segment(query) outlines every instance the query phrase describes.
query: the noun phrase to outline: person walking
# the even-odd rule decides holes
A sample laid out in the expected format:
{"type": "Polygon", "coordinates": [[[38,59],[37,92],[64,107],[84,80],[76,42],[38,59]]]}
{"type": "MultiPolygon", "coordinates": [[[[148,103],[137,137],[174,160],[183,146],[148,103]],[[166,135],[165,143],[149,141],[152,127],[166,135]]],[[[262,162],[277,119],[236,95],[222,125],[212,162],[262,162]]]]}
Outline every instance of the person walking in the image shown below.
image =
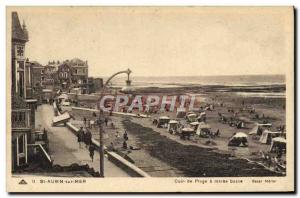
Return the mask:
{"type": "Polygon", "coordinates": [[[92,141],[90,140],[92,140],[92,136],[91,132],[87,129],[87,131],[84,136],[84,141],[86,145],[86,147],[90,146],[92,141]]]}
{"type": "Polygon", "coordinates": [[[83,142],[84,138],[84,134],[83,127],[80,127],[80,130],[78,132],[77,137],[79,145],[79,148],[81,148],[81,142],[83,142]]]}
{"type": "Polygon", "coordinates": [[[108,119],[106,117],[104,121],[106,126],[108,125],[108,119]]]}
{"type": "Polygon", "coordinates": [[[89,147],[89,154],[91,158],[92,162],[93,162],[94,155],[95,147],[92,143],[89,147]]]}

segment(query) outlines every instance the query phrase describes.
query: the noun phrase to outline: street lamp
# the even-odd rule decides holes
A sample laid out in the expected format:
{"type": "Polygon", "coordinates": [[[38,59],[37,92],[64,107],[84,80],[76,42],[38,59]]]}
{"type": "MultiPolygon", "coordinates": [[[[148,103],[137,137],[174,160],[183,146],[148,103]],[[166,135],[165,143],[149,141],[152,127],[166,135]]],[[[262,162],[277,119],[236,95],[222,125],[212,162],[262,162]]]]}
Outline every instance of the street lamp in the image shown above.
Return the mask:
{"type": "Polygon", "coordinates": [[[126,84],[127,82],[126,86],[130,86],[131,80],[130,82],[129,77],[132,71],[130,69],[126,69],[128,70],[118,72],[109,77],[108,79],[103,86],[103,87],[100,94],[99,105],[99,133],[100,141],[99,139],[100,147],[99,145],[100,163],[100,177],[104,177],[104,153],[103,136],[103,131],[104,133],[103,126],[103,120],[101,120],[103,117],[103,111],[101,108],[101,104],[100,106],[101,100],[109,82],[110,82],[111,79],[120,74],[124,74],[123,73],[127,74],[127,79],[126,84]]]}

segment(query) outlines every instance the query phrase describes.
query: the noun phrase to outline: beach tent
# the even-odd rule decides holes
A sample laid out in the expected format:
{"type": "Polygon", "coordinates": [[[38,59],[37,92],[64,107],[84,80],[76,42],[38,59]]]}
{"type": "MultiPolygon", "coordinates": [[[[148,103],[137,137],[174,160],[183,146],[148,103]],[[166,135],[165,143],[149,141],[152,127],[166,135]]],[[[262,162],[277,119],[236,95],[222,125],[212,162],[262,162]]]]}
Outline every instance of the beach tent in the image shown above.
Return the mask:
{"type": "Polygon", "coordinates": [[[191,135],[195,134],[194,133],[194,129],[186,127],[187,128],[182,128],[180,134],[181,132],[181,139],[185,139],[188,138],[189,139],[191,135]]]}
{"type": "Polygon", "coordinates": [[[210,125],[207,124],[203,122],[200,122],[197,128],[196,133],[198,135],[202,137],[209,137],[209,136],[211,133],[211,129],[210,125]]]}
{"type": "Polygon", "coordinates": [[[259,136],[263,134],[261,133],[265,130],[262,129],[267,128],[273,127],[272,126],[272,124],[271,123],[263,124],[256,123],[256,125],[249,133],[249,135],[257,135],[259,136]]]}
{"type": "Polygon", "coordinates": [[[179,122],[175,120],[170,120],[168,124],[168,132],[173,133],[177,132],[178,126],[178,124],[179,122]]]}
{"type": "Polygon", "coordinates": [[[273,132],[268,130],[264,130],[259,140],[260,143],[267,144],[271,144],[273,138],[279,137],[281,134],[281,132],[273,132]]]}
{"type": "Polygon", "coordinates": [[[168,116],[163,116],[159,117],[157,125],[158,128],[164,127],[169,123],[170,119],[168,116]]]}
{"type": "Polygon", "coordinates": [[[206,107],[205,106],[205,110],[212,111],[214,108],[215,107],[211,104],[209,105],[206,107]]]}
{"type": "Polygon", "coordinates": [[[191,113],[186,116],[188,122],[193,122],[197,121],[197,115],[195,113],[191,113]]]}
{"type": "Polygon", "coordinates": [[[276,152],[277,150],[281,150],[284,154],[286,151],[286,139],[281,137],[277,137],[272,139],[272,143],[270,148],[270,152],[276,152]]]}
{"type": "Polygon", "coordinates": [[[248,146],[247,144],[248,142],[247,137],[248,137],[245,133],[241,132],[237,132],[237,133],[233,135],[230,139],[228,143],[228,146],[248,146]]]}
{"type": "Polygon", "coordinates": [[[205,121],[206,119],[206,112],[201,112],[197,119],[199,122],[205,121]]]}
{"type": "Polygon", "coordinates": [[[176,116],[176,118],[184,118],[186,115],[186,111],[183,109],[177,109],[176,116]]]}
{"type": "Polygon", "coordinates": [[[194,129],[194,131],[196,131],[198,127],[199,123],[200,124],[197,120],[196,122],[192,122],[190,123],[190,127],[194,129]]]}
{"type": "Polygon", "coordinates": [[[245,122],[243,121],[238,121],[237,126],[236,126],[238,129],[243,128],[245,128],[245,122]]]}

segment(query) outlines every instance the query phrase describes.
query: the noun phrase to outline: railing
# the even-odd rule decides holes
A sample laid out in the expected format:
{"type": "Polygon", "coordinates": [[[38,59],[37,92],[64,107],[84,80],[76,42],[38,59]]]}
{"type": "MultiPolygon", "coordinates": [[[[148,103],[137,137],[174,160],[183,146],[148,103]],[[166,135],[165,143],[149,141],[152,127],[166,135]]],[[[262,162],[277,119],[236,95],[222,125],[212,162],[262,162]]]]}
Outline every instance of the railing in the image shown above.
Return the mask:
{"type": "Polygon", "coordinates": [[[53,162],[53,161],[50,156],[41,144],[28,144],[29,147],[33,147],[38,149],[40,152],[38,153],[40,153],[42,158],[46,160],[45,161],[47,165],[48,166],[52,166],[53,162]]]}
{"type": "Polygon", "coordinates": [[[12,128],[30,128],[30,122],[29,118],[30,114],[30,110],[29,109],[26,109],[22,110],[13,110],[12,113],[11,121],[12,123],[12,128]]]}

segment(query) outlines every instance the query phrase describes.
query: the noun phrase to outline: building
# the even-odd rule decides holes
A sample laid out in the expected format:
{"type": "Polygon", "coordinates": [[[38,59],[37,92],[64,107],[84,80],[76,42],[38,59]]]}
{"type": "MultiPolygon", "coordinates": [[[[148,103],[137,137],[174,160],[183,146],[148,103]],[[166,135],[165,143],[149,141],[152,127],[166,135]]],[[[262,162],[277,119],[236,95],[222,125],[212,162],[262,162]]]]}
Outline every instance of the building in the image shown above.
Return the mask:
{"type": "MultiPolygon", "coordinates": [[[[12,153],[12,171],[19,170],[27,166],[34,157],[35,157],[37,150],[35,143],[35,112],[37,100],[33,96],[32,76],[33,76],[32,64],[27,61],[25,57],[25,46],[29,39],[25,23],[21,26],[17,12],[12,12],[12,20],[11,55],[11,111],[12,153]]],[[[45,152],[43,148],[41,153],[45,152]]]]}
{"type": "Polygon", "coordinates": [[[95,93],[95,92],[99,92],[103,87],[103,80],[102,78],[98,78],[88,77],[88,79],[85,92],[88,94],[95,93]]]}
{"type": "Polygon", "coordinates": [[[88,63],[87,61],[83,61],[77,58],[71,59],[73,60],[68,61],[68,63],[71,67],[71,74],[72,84],[79,86],[83,84],[87,83],[88,75],[88,63]]]}
{"type": "Polygon", "coordinates": [[[45,66],[44,67],[43,74],[42,83],[45,88],[49,88],[53,89],[57,84],[58,86],[58,67],[60,63],[59,61],[49,61],[47,65],[45,66]]]}
{"type": "Polygon", "coordinates": [[[67,61],[64,62],[58,66],[58,69],[57,74],[59,83],[61,88],[63,89],[67,89],[71,87],[71,83],[72,83],[71,77],[72,73],[71,68],[67,61]]]}
{"type": "Polygon", "coordinates": [[[31,97],[37,99],[37,104],[41,104],[42,100],[42,96],[43,82],[44,74],[43,73],[44,67],[39,63],[35,61],[30,62],[32,61],[27,60],[26,62],[26,66],[29,67],[30,67],[31,71],[30,75],[31,81],[31,97]]]}
{"type": "Polygon", "coordinates": [[[58,80],[62,89],[81,88],[83,91],[83,93],[87,93],[88,75],[88,65],[87,61],[83,61],[77,58],[73,58],[75,59],[65,61],[61,64],[58,66],[58,70],[57,74],[58,76],[58,80]]]}

